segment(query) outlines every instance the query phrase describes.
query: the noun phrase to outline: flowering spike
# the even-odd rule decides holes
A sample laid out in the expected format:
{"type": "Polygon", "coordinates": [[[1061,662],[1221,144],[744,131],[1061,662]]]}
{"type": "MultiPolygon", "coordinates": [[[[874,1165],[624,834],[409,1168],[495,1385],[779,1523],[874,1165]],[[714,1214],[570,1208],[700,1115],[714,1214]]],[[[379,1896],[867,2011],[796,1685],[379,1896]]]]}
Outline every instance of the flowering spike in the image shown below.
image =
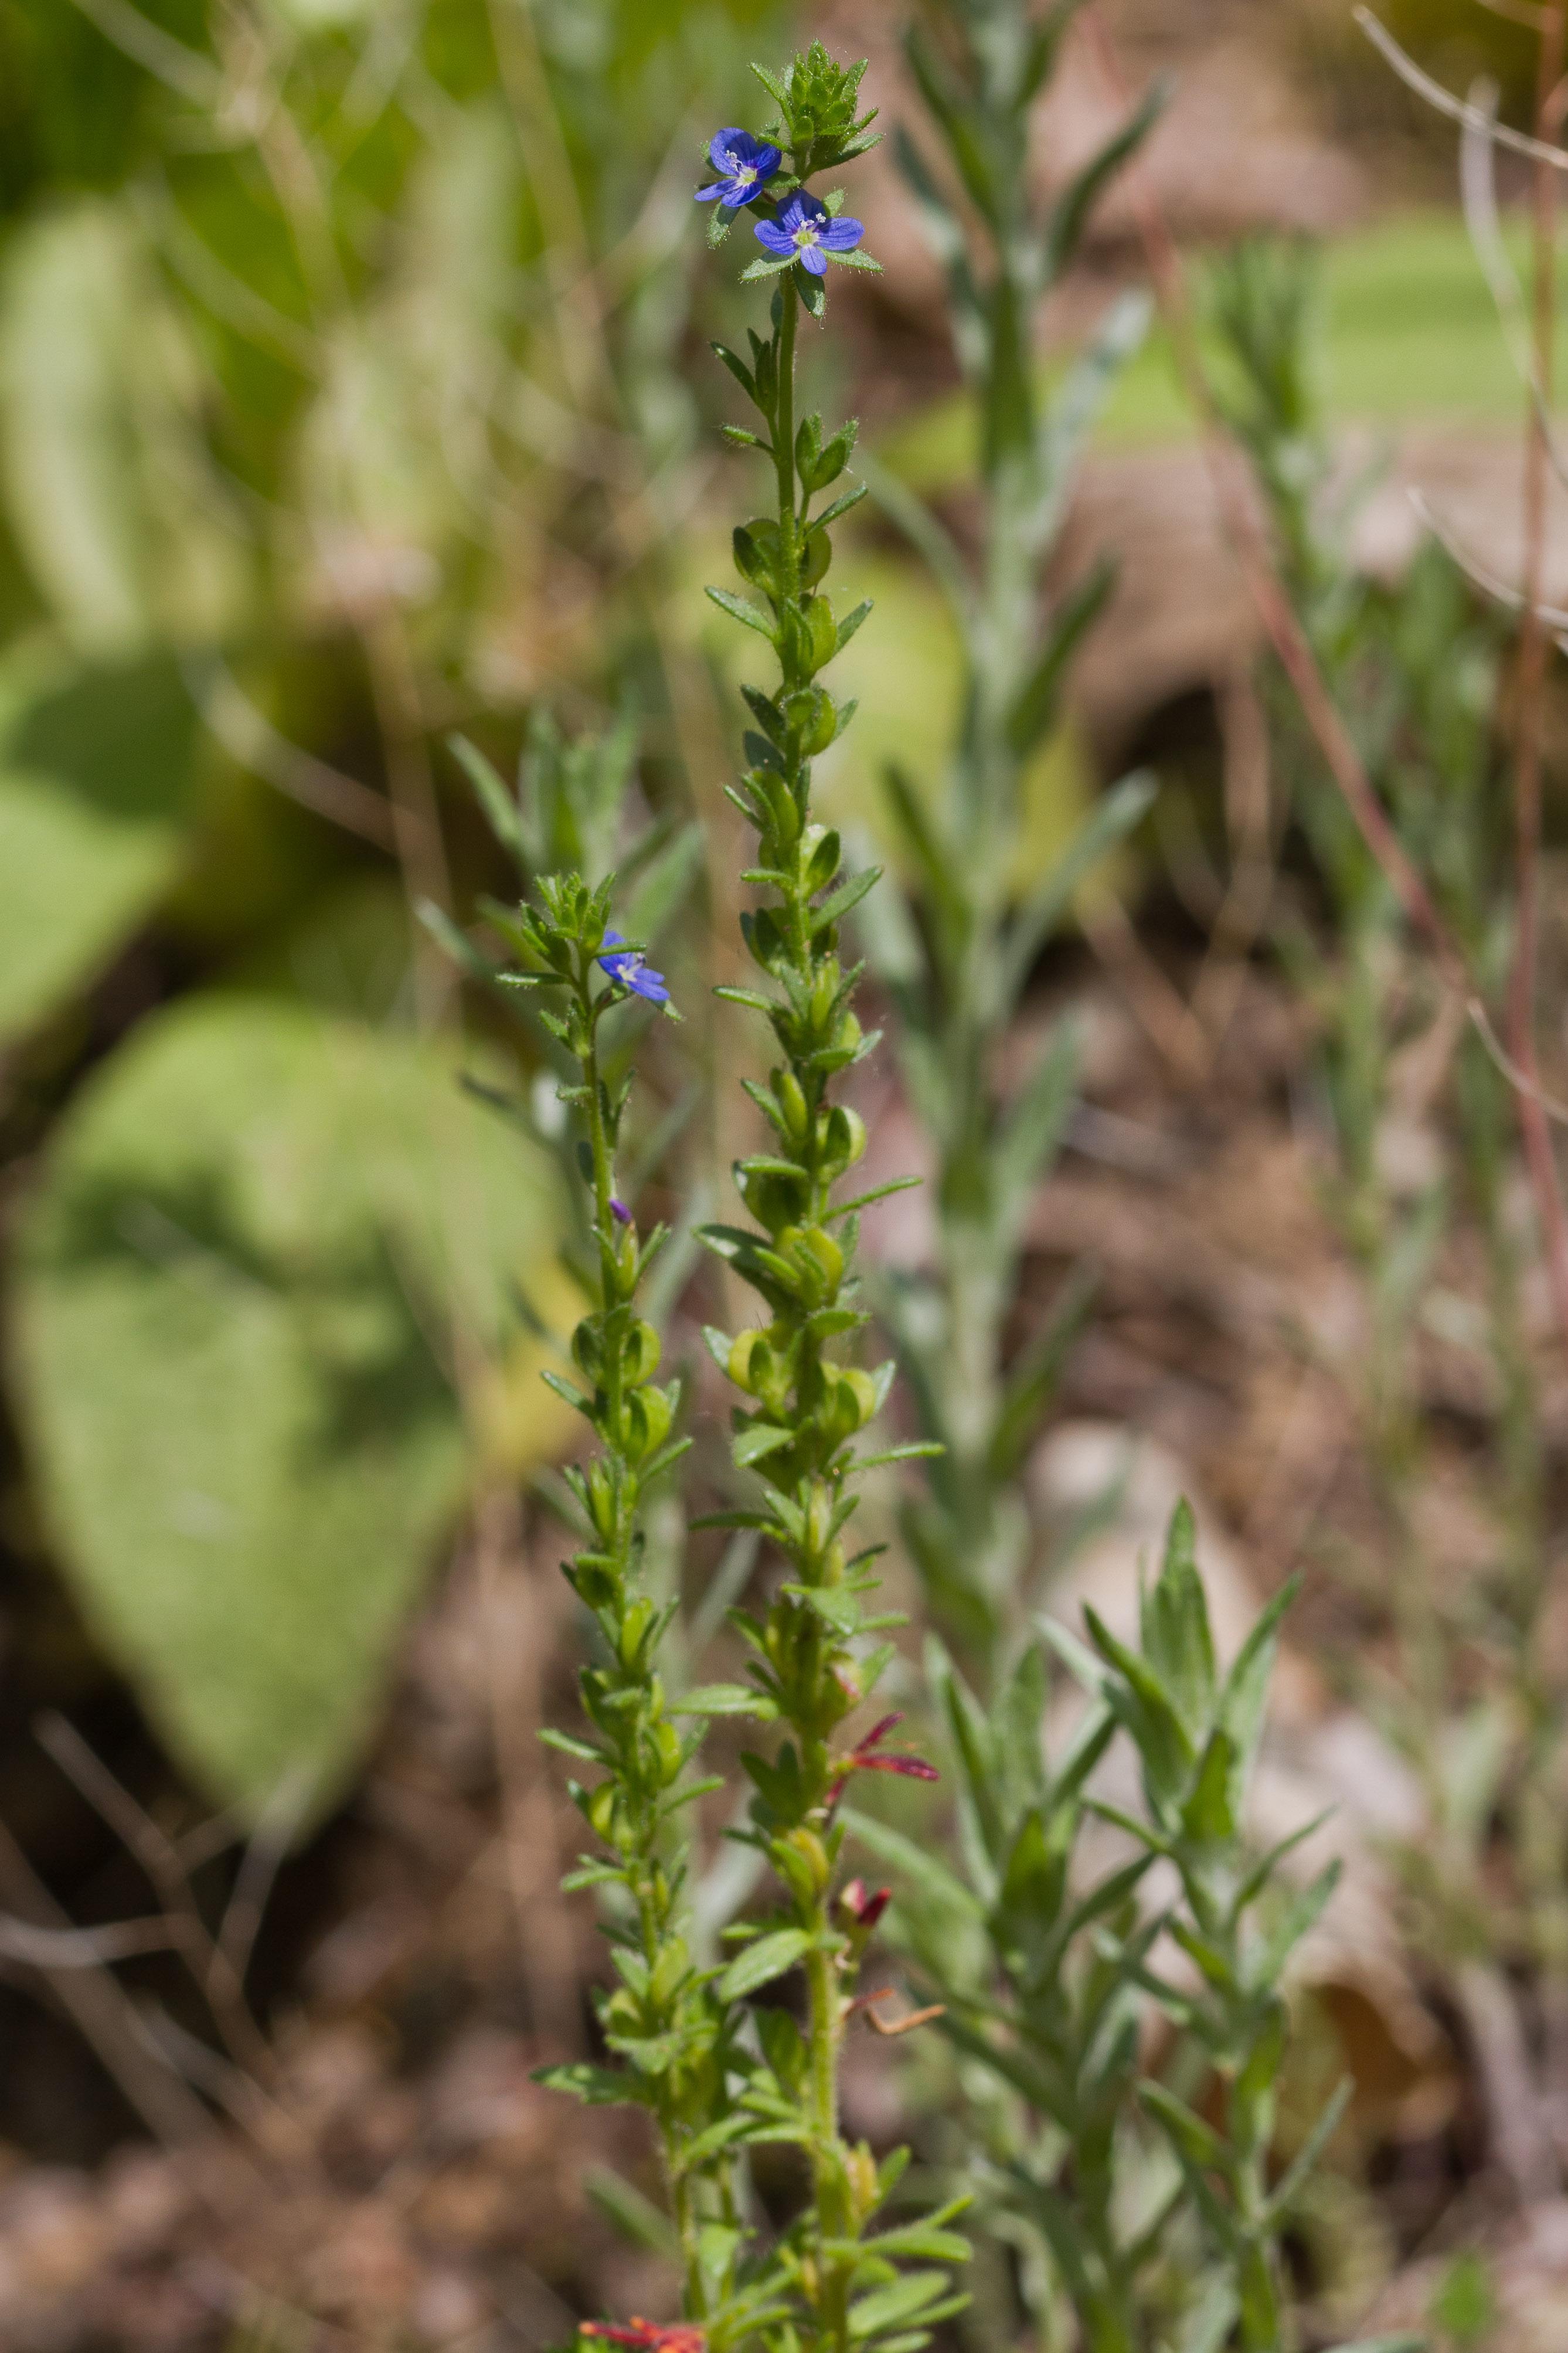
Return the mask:
{"type": "Polygon", "coordinates": [[[763,254],[742,276],[772,282],[770,338],[752,333],[750,363],[720,353],[766,427],[751,439],[773,473],[772,505],[733,533],[734,559],[748,596],[713,589],[714,600],[773,648],[777,679],[742,690],[760,733],[746,737],[747,772],[731,796],[761,837],[751,880],[768,894],[742,919],[746,944],[770,993],[728,991],[765,1016],[772,1032],[770,1082],[748,1087],[772,1128],[768,1152],[736,1166],[748,1226],[707,1228],[700,1238],[763,1297],[768,1321],[721,1351],[738,1392],[733,1450],[737,1469],[761,1465],[767,1508],[752,1516],[788,1567],[757,1638],[769,1705],[786,1729],[772,1759],[748,1753],[755,1841],[772,1862],[785,1905],[776,1927],[748,1943],[718,1982],[739,1998],[798,1963],[807,1985],[805,2037],[780,2011],[758,2011],[756,2031],[811,2171],[811,2203],[796,2228],[787,2341],[813,2353],[873,2352],[878,2337],[921,2327],[919,2294],[876,2328],[856,2325],[881,2299],[854,2300],[889,2237],[863,2239],[883,2195],[868,2153],[845,2143],[835,2082],[859,1965],[889,1898],[856,1879],[834,1887],[844,1832],[831,1817],[850,1771],[866,1768],[933,1779],[934,1767],[879,1746],[901,1718],[886,1715],[847,1757],[834,1755],[834,1732],[875,1686],[886,1656],[868,1649],[861,1597],[873,1582],[842,1541],[860,1460],[853,1440],[882,1407],[887,1382],[831,1352],[867,1320],[851,1305],[857,1228],[837,1189],[867,1142],[859,1117],[833,1097],[837,1078],[873,1049],[852,1009],[858,971],[840,955],[839,923],[877,879],[842,875],[840,835],[817,820],[811,804],[812,761],[837,739],[854,713],[818,681],[870,608],[837,617],[824,589],[833,522],[856,501],[832,489],[855,448],[854,422],[826,431],[820,415],[796,415],[795,370],[800,312],[823,317],[827,258],[865,265],[861,227],[803,184],[865,150],[868,117],[856,114],[862,67],[839,68],[816,43],[782,77],[758,69],[777,105],[793,180],[753,222],[763,254]]]}

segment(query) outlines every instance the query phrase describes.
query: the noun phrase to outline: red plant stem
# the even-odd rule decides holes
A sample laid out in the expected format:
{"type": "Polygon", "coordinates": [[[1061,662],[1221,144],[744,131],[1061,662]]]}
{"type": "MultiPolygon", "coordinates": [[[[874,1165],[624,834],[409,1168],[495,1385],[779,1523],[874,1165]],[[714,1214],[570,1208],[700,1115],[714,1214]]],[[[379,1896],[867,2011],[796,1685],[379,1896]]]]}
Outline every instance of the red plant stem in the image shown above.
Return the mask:
{"type": "MultiPolygon", "coordinates": [[[[1549,477],[1547,426],[1552,393],[1555,322],[1555,171],[1542,161],[1533,173],[1534,360],[1538,393],[1528,404],[1524,493],[1524,600],[1517,686],[1515,791],[1517,923],[1509,994],[1510,1055],[1524,1083],[1514,1090],[1525,1152],[1542,1229],[1558,1319],[1568,1331],[1568,1231],[1540,1082],[1535,1014],[1539,954],[1542,745],[1549,641],[1541,609],[1543,596],[1549,477]]],[[[1552,139],[1564,48],[1564,10],[1559,5],[1541,11],[1536,136],[1552,139]]]]}
{"type": "MultiPolygon", "coordinates": [[[[1467,959],[1394,830],[1283,586],[1244,464],[1215,408],[1202,364],[1183,262],[1141,155],[1132,158],[1126,183],[1157,300],[1184,388],[1204,425],[1204,449],[1224,528],[1261,620],[1318,745],[1365,841],[1413,926],[1429,943],[1440,979],[1472,1008],[1481,1001],[1467,959]]],[[[1525,636],[1521,641],[1517,801],[1520,931],[1510,996],[1510,1070],[1504,1069],[1516,1104],[1540,1226],[1561,1345],[1568,1355],[1568,1232],[1538,1072],[1533,1020],[1539,868],[1541,741],[1547,642],[1538,614],[1543,563],[1547,450],[1543,420],[1532,401],[1526,492],[1534,571],[1527,569],[1525,636]],[[1531,697],[1526,663],[1532,659],[1537,674],[1531,697]]],[[[1537,165],[1536,332],[1540,336],[1544,305],[1549,361],[1552,303],[1552,166],[1537,165]]],[[[1082,18],[1103,79],[1121,106],[1130,101],[1112,38],[1096,5],[1082,18]]],[[[1543,37],[1542,116],[1562,70],[1563,9],[1556,5],[1543,37]],[[1543,52],[1555,42],[1557,69],[1548,73],[1543,52]]]]}

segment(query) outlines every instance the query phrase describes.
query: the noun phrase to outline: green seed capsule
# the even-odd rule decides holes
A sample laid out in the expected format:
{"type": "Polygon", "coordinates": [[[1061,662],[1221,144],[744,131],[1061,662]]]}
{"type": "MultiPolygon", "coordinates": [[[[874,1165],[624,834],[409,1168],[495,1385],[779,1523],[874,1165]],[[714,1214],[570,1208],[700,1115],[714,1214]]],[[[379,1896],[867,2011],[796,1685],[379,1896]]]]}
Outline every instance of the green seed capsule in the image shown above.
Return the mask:
{"type": "Polygon", "coordinates": [[[587,1817],[594,1831],[607,1844],[616,1844],[614,1834],[617,1807],[617,1790],[615,1782],[607,1781],[597,1786],[590,1795],[587,1806],[587,1817]]]}
{"type": "Polygon", "coordinates": [[[779,1103],[791,1137],[798,1141],[806,1135],[809,1124],[809,1113],[805,1094],[794,1071],[786,1068],[774,1070],[772,1079],[773,1091],[779,1103]]]}

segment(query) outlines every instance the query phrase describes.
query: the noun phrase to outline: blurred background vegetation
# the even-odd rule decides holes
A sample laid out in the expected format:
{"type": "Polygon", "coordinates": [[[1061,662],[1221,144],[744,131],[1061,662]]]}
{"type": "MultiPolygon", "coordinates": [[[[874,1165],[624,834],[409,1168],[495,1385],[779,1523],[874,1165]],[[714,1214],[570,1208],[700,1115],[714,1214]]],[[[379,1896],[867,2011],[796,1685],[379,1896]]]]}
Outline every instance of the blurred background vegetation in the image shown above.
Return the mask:
{"type": "Polygon", "coordinates": [[[325,1803],[367,1728],[393,1635],[480,1461],[515,1472],[551,1451],[561,1433],[525,1323],[495,1324],[513,1276],[550,1292],[558,1214],[551,1163],[455,1094],[447,979],[410,927],[411,897],[472,899],[487,857],[443,744],[463,727],[510,761],[536,706],[591,727],[612,700],[637,704],[649,801],[684,807],[700,663],[669,617],[670,541],[700,495],[689,178],[704,123],[772,23],[756,4],[514,6],[510,0],[286,0],[256,6],[23,0],[5,8],[0,280],[0,1018],[6,1159],[30,1165],[9,1226],[10,1388],[27,1469],[11,1456],[6,1528],[32,1641],[65,1640],[43,1581],[62,1568],[98,1650],[132,1675],[164,1741],[207,1798],[257,1807],[301,1759],[325,1803]]]}
{"type": "MultiPolygon", "coordinates": [[[[347,1883],[332,1825],[384,1727],[407,1624],[466,1530],[568,1443],[564,1418],[536,1375],[573,1309],[548,1079],[482,987],[458,989],[413,913],[426,900],[463,919],[507,879],[449,743],[461,733],[510,772],[526,745],[541,776],[562,756],[545,724],[595,737],[636,727],[637,799],[674,854],[663,955],[692,1014],[679,1050],[659,1044],[646,1156],[656,1195],[669,1136],[710,1182],[728,1141],[707,997],[730,919],[689,825],[704,819],[727,869],[725,649],[701,603],[736,496],[712,427],[727,408],[705,342],[735,316],[693,226],[689,191],[707,134],[748,111],[746,62],[820,26],[768,0],[0,0],[0,1272],[5,1348],[0,1494],[0,1905],[26,1911],[38,1884],[89,1921],[137,1910],[121,1850],[34,1736],[40,1712],[61,1710],[165,1827],[263,1824],[278,1852],[318,1831],[262,1941],[260,1999],[289,2011],[300,1952],[384,1899],[347,1883]]],[[[1391,83],[1334,0],[1122,7],[1139,62],[1257,52],[1313,126],[1309,150],[1286,148],[1253,220],[1210,217],[1215,138],[1168,166],[1189,241],[1218,244],[1253,226],[1326,230],[1311,352],[1327,417],[1368,438],[1436,426],[1481,444],[1518,427],[1519,395],[1452,196],[1452,146],[1391,83]],[[1312,156],[1353,159],[1359,194],[1313,208],[1312,156]]],[[[1028,861],[1040,871],[1135,747],[1213,830],[1223,794],[1224,616],[1201,670],[1131,633],[1030,771],[1028,861]]],[[[883,608],[843,666],[865,704],[855,769],[826,777],[838,813],[875,833],[879,765],[901,758],[926,788],[960,689],[960,652],[935,595],[873,521],[845,560],[883,608]]],[[[891,249],[887,287],[846,298],[857,395],[881,463],[963,525],[974,422],[946,356],[933,282],[891,249]]],[[[1116,538],[1129,505],[1152,514],[1194,429],[1158,329],[1121,375],[1096,448],[1133,468],[1100,523],[1137,593],[1181,623],[1207,591],[1177,548],[1116,538]]],[[[0,2142],[22,2158],[87,2163],[128,2129],[130,2111],[5,1964],[0,2142]]],[[[1385,0],[1385,21],[1452,88],[1492,73],[1511,120],[1528,117],[1534,68],[1530,33],[1468,0],[1385,0]]],[[[1146,828],[1118,886],[1166,965],[1205,949],[1168,826],[1146,828]]],[[[432,1694],[479,1672],[442,1652],[395,1734],[479,1779],[432,1694]]],[[[845,0],[823,28],[838,47],[889,47],[902,11],[845,0]]],[[[1108,220],[1087,271],[1095,301],[1142,270],[1126,216],[1108,220]]],[[[399,2017],[410,2051],[436,2048],[447,2013],[421,1985],[399,2017]]],[[[1083,336],[1070,300],[1040,351],[1047,376],[1083,336]]],[[[551,1608],[531,1602],[521,1640],[548,1666],[551,1608]]],[[[1179,1357],[1190,1336],[1174,1312],[1155,1352],[1179,1357]]]]}
{"type": "MultiPolygon", "coordinates": [[[[711,813],[723,744],[695,586],[713,456],[700,427],[716,389],[696,357],[718,295],[689,230],[689,171],[706,123],[738,102],[746,57],[785,37],[784,13],[742,0],[4,0],[0,207],[0,1147],[18,1171],[6,1232],[12,1446],[5,1523],[26,1652],[64,1644],[60,1572],[99,1654],[130,1674],[163,1741],[209,1797],[257,1806],[302,1757],[334,1788],[367,1729],[394,1633],[479,1463],[516,1473],[560,1442],[528,1319],[494,1314],[521,1268],[550,1290],[557,1215],[548,1154],[499,1143],[452,1093],[450,983],[409,922],[415,898],[465,908],[494,875],[445,744],[459,729],[508,764],[532,711],[591,730],[636,707],[642,789],[654,814],[711,813]]],[[[1456,219],[1429,214],[1375,221],[1340,248],[1328,273],[1329,369],[1343,411],[1390,418],[1411,406],[1506,415],[1512,391],[1456,219]]],[[[867,776],[946,721],[958,668],[939,607],[888,549],[858,559],[893,618],[862,658],[868,749],[839,802],[874,823],[867,776]]],[[[884,397],[889,462],[938,493],[968,467],[968,415],[924,353],[915,383],[884,397]]],[[[1442,67],[1495,69],[1516,99],[1529,37],[1500,18],[1406,0],[1397,27],[1442,67]]],[[[1191,428],[1158,336],[1125,375],[1103,429],[1108,445],[1170,442],[1191,428]]],[[[1332,11],[1305,7],[1289,36],[1344,106],[1391,102],[1332,11]]],[[[1035,855],[1058,849],[1094,781],[1069,738],[1039,764],[1035,855]]]]}

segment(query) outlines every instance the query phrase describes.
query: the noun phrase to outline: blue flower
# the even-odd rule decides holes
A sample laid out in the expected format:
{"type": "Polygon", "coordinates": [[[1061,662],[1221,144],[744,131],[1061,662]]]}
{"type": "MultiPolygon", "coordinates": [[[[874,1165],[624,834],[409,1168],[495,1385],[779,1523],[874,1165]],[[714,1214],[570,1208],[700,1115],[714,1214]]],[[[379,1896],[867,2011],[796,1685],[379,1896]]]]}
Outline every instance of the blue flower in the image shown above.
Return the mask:
{"type": "Polygon", "coordinates": [[[736,127],[720,131],[711,141],[709,152],[712,166],[723,175],[718,182],[696,192],[697,202],[721,201],[725,206],[734,208],[750,204],[763,190],[763,185],[777,169],[782,160],[781,150],[736,127]]]}
{"type": "Polygon", "coordinates": [[[641,952],[625,948],[624,935],[609,929],[604,935],[605,948],[621,953],[601,953],[596,959],[615,982],[653,1004],[663,1005],[669,1001],[669,994],[662,975],[647,965],[641,952]]]}
{"type": "Polygon", "coordinates": [[[799,189],[787,197],[776,220],[759,220],[754,227],[757,237],[775,257],[798,259],[811,274],[826,276],[825,252],[847,252],[858,245],[864,234],[863,223],[854,218],[832,216],[821,201],[799,189]]]}

